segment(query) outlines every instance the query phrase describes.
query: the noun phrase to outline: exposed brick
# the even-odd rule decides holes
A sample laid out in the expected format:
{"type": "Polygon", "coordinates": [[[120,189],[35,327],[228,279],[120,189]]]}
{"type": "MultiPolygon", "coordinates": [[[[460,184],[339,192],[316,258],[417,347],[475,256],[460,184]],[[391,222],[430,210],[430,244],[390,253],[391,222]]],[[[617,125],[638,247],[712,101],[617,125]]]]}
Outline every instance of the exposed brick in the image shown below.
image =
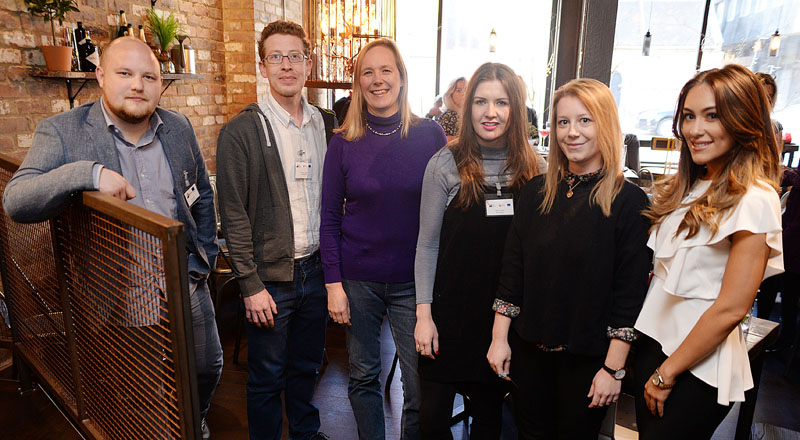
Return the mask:
{"type": "Polygon", "coordinates": [[[21,134],[17,135],[17,147],[21,149],[29,149],[32,143],[33,137],[33,133],[27,133],[25,134],[21,134]]]}
{"type": "Polygon", "coordinates": [[[18,64],[22,61],[21,51],[17,49],[0,49],[0,63],[18,64]]]}
{"type": "Polygon", "coordinates": [[[0,151],[5,152],[10,152],[14,150],[15,142],[15,137],[12,135],[7,135],[3,134],[5,135],[0,135],[0,151]]]}
{"type": "Polygon", "coordinates": [[[9,32],[3,32],[3,42],[7,45],[15,47],[28,48],[36,47],[34,40],[34,35],[28,32],[20,30],[9,32]]]}
{"type": "Polygon", "coordinates": [[[25,97],[27,96],[23,87],[15,85],[4,84],[0,84],[0,94],[4,99],[13,98],[25,97]]]}
{"type": "Polygon", "coordinates": [[[12,81],[20,81],[28,78],[30,74],[30,69],[22,67],[15,67],[13,66],[8,68],[7,75],[8,79],[12,81]]]}
{"type": "Polygon", "coordinates": [[[186,98],[186,105],[191,106],[198,106],[201,104],[201,100],[199,96],[190,96],[186,98]]]}

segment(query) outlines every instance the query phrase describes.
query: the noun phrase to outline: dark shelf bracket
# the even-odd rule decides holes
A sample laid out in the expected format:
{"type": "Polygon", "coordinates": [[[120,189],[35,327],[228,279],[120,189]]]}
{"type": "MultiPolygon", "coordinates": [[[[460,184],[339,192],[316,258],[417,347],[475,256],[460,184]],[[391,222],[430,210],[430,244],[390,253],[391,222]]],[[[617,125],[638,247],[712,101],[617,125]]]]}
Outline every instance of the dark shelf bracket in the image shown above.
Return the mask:
{"type": "Polygon", "coordinates": [[[72,81],[69,77],[64,80],[66,81],[68,96],[70,106],[70,110],[74,108],[74,103],[75,99],[82,90],[86,84],[88,80],[83,80],[79,88],[73,94],[72,89],[72,81]]]}

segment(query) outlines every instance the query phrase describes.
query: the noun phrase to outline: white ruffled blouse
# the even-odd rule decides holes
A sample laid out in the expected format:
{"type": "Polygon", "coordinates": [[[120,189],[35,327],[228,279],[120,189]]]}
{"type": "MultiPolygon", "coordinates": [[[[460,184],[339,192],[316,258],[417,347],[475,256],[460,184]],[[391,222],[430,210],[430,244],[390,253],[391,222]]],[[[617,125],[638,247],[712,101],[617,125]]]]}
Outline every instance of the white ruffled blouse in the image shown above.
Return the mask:
{"type": "MultiPolygon", "coordinates": [[[[675,232],[689,208],[685,205],[703,195],[710,186],[711,180],[697,180],[679,208],[665,218],[661,225],[650,234],[648,245],[654,252],[653,278],[635,328],[660,343],[665,354],[669,356],[678,348],[702,315],[718,297],[731,246],[730,236],[738,231],[746,230],[756,234],[764,233],[770,252],[763,279],[783,272],[780,206],[778,195],[769,185],[762,183],[751,186],[735,208],[721,219],[718,232],[712,237],[709,229],[703,225],[694,237],[686,240],[687,230],[675,237],[675,232]]],[[[718,347],[688,370],[698,378],[718,389],[718,404],[727,405],[732,401],[744,401],[744,391],[754,387],[744,335],[738,325],[718,347]]]]}

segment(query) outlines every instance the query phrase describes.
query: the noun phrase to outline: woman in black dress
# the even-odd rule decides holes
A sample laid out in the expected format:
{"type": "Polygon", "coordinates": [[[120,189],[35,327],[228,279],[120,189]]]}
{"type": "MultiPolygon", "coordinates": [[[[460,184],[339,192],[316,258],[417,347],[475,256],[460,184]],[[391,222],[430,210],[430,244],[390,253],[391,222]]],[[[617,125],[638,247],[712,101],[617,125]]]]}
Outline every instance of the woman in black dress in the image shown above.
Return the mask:
{"type": "Polygon", "coordinates": [[[549,168],[545,176],[537,176],[522,189],[505,248],[502,275],[493,307],[496,311],[491,344],[487,357],[492,368],[499,377],[514,381],[513,395],[519,439],[596,439],[608,405],[618,399],[635,321],[646,293],[650,259],[647,247],[647,223],[641,213],[648,203],[643,191],[623,178],[621,167],[622,134],[613,97],[606,85],[591,79],[576,79],[561,87],[554,96],[551,128],[554,140],[549,153],[549,168]]]}
{"type": "Polygon", "coordinates": [[[524,98],[524,86],[511,69],[502,64],[486,63],[477,70],[468,86],[459,138],[440,151],[429,161],[423,182],[419,237],[415,263],[415,277],[417,285],[417,323],[415,331],[421,380],[420,432],[423,439],[450,439],[450,418],[456,391],[470,398],[473,421],[470,438],[497,439],[501,430],[501,407],[506,388],[483,360],[490,341],[493,314],[490,308],[496,291],[504,243],[513,213],[513,202],[519,189],[537,173],[537,157],[543,166],[544,162],[527,143],[524,98]]]}

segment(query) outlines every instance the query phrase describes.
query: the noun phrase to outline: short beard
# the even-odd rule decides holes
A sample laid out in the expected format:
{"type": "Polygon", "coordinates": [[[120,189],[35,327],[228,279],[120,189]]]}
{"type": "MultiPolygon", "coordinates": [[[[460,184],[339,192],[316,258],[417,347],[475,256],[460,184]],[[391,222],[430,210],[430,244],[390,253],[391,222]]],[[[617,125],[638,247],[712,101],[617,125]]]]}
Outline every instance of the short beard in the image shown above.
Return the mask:
{"type": "Polygon", "coordinates": [[[133,113],[129,112],[122,107],[117,107],[110,104],[108,100],[105,100],[106,108],[117,117],[123,121],[129,124],[137,124],[143,122],[151,117],[155,110],[150,111],[143,113],[133,113]]]}
{"type": "Polygon", "coordinates": [[[152,116],[153,112],[151,112],[144,114],[134,114],[127,111],[121,108],[110,108],[111,111],[119,118],[125,122],[131,124],[137,124],[142,122],[148,119],[152,116]]]}

